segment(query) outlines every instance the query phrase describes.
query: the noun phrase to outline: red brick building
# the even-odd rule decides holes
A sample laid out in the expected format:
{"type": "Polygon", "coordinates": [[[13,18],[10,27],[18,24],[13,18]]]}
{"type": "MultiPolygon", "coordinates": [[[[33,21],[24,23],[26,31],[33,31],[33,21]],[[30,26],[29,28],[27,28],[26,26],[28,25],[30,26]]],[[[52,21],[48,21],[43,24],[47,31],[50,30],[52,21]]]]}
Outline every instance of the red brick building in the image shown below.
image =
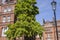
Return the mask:
{"type": "Polygon", "coordinates": [[[7,24],[13,24],[14,22],[14,9],[16,1],[17,0],[0,0],[0,40],[6,40],[5,36],[7,36],[3,33],[8,29],[7,24]]]}
{"type": "MultiPolygon", "coordinates": [[[[16,0],[0,0],[0,40],[7,40],[6,35],[3,33],[7,32],[5,31],[8,30],[7,24],[13,24],[14,22],[14,10],[16,2],[16,0]]],[[[23,37],[19,37],[21,38],[16,40],[24,40],[24,38],[23,37]]],[[[36,36],[36,40],[41,40],[37,37],[39,36],[36,36]]]]}
{"type": "MultiPolygon", "coordinates": [[[[49,21],[45,22],[44,21],[44,26],[43,26],[45,30],[43,33],[43,40],[56,40],[56,28],[53,21],[49,22],[49,21]]],[[[60,40],[60,20],[58,20],[57,23],[58,35],[58,39],[60,40]]]]}
{"type": "MultiPolygon", "coordinates": [[[[14,22],[14,10],[16,2],[16,0],[0,0],[0,40],[7,40],[6,35],[3,33],[7,32],[5,31],[8,30],[7,24],[13,24],[14,22]]],[[[20,39],[17,38],[17,40],[23,40],[25,39],[22,37],[20,37],[20,39]]],[[[37,37],[39,36],[36,36],[36,40],[41,40],[37,37]]]]}

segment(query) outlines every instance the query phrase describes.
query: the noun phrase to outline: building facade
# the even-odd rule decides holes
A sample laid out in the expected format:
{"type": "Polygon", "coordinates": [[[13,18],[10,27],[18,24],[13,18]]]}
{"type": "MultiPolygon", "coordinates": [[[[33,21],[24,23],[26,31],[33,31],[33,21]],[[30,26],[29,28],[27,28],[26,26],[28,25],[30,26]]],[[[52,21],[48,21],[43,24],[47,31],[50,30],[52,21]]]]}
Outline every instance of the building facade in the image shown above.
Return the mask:
{"type": "MultiPolygon", "coordinates": [[[[16,1],[17,0],[0,0],[0,40],[7,40],[5,33],[8,29],[7,25],[9,24],[13,24],[14,22],[14,12],[16,1]]],[[[16,38],[16,40],[24,40],[24,37],[20,37],[20,39],[16,38]]],[[[40,40],[39,35],[37,35],[36,38],[36,40],[40,40]]]]}
{"type": "Polygon", "coordinates": [[[17,0],[0,0],[0,40],[6,40],[5,36],[7,36],[3,33],[7,30],[8,30],[7,24],[8,25],[9,24],[13,24],[14,22],[14,9],[16,1],[17,0]]]}
{"type": "MultiPolygon", "coordinates": [[[[43,40],[56,40],[57,36],[56,38],[56,28],[53,21],[49,22],[50,21],[45,22],[44,20],[44,25],[43,26],[45,30],[43,33],[43,40]]],[[[58,39],[60,40],[60,20],[57,20],[57,24],[58,34],[58,39]]]]}

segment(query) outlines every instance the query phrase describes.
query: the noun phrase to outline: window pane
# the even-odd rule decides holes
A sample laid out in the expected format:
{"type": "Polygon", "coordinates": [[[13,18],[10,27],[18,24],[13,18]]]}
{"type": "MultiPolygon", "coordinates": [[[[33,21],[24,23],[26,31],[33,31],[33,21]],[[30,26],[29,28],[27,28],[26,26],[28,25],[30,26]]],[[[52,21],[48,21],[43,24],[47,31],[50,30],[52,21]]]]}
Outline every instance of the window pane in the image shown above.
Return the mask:
{"type": "Polygon", "coordinates": [[[6,17],[4,15],[3,20],[3,22],[6,22],[6,17]]]}
{"type": "Polygon", "coordinates": [[[10,22],[10,16],[7,17],[8,22],[10,22]]]}

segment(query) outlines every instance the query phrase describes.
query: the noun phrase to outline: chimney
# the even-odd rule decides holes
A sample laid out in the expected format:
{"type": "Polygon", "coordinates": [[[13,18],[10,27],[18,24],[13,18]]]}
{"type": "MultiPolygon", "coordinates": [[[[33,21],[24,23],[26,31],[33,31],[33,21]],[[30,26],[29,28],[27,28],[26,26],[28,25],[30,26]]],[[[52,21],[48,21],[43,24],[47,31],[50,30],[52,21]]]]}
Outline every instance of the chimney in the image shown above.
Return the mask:
{"type": "Polygon", "coordinates": [[[45,19],[43,19],[43,26],[45,23],[45,19]]]}

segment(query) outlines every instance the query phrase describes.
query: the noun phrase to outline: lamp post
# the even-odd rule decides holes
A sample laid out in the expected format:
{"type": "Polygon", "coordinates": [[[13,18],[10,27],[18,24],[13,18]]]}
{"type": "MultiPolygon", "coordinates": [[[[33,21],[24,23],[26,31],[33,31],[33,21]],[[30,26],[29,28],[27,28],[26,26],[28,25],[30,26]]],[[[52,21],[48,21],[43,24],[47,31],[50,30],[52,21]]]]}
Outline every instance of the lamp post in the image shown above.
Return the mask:
{"type": "Polygon", "coordinates": [[[56,40],[58,40],[58,32],[57,27],[56,16],[56,2],[54,0],[51,2],[53,13],[54,11],[54,22],[56,29],[56,40]]]}

